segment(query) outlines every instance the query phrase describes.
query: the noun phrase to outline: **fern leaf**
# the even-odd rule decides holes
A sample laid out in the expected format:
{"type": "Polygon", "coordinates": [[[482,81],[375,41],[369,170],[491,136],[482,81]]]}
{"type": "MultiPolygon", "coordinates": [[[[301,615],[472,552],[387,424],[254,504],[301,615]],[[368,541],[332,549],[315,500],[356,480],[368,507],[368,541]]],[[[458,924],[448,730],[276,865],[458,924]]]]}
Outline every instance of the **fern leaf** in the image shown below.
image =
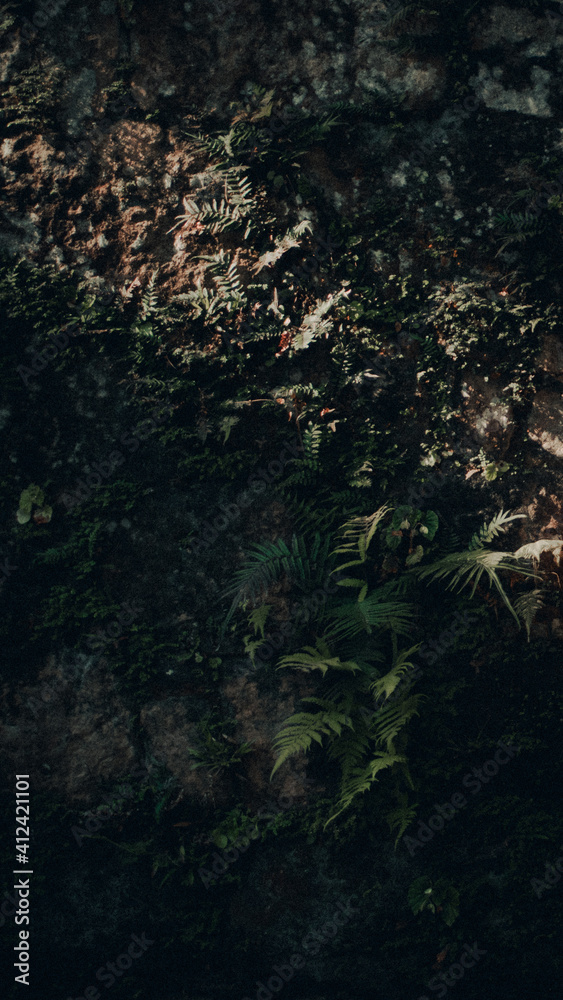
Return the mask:
{"type": "Polygon", "coordinates": [[[489,542],[497,535],[505,531],[507,523],[525,515],[510,515],[501,511],[489,524],[485,524],[473,537],[467,551],[448,555],[426,567],[416,567],[408,572],[420,579],[433,580],[443,580],[450,579],[447,589],[459,592],[473,580],[472,597],[484,573],[488,576],[489,586],[494,586],[505,605],[518,623],[519,619],[506,594],[498,574],[502,571],[517,572],[524,576],[538,578],[532,571],[521,567],[516,568],[510,560],[516,558],[510,553],[497,552],[484,549],[485,543],[489,542]]]}
{"type": "Polygon", "coordinates": [[[252,550],[248,555],[246,565],[234,574],[234,581],[231,587],[226,590],[223,596],[229,596],[234,593],[238,595],[239,600],[250,599],[255,599],[272,584],[279,575],[283,567],[281,562],[291,556],[291,552],[284,541],[281,539],[276,542],[270,542],[266,544],[253,543],[252,550]]]}
{"type": "Polygon", "coordinates": [[[398,808],[386,814],[385,819],[389,826],[391,833],[397,831],[394,844],[395,849],[402,836],[414,820],[416,820],[418,803],[408,804],[408,793],[398,792],[396,793],[399,804],[398,808]]]}
{"type": "Polygon", "coordinates": [[[487,544],[500,534],[506,532],[508,523],[520,518],[527,516],[523,514],[517,514],[511,515],[507,512],[501,511],[493,519],[489,524],[485,524],[478,532],[474,534],[468,547],[470,551],[480,548],[487,544]]]}
{"type": "Polygon", "coordinates": [[[392,668],[385,676],[380,678],[371,685],[370,689],[376,701],[383,697],[386,699],[390,698],[403,679],[403,677],[414,665],[408,658],[419,649],[421,644],[419,643],[407,650],[404,650],[396,657],[392,668]]]}
{"type": "Polygon", "coordinates": [[[275,738],[274,743],[275,750],[278,755],[270,776],[270,780],[282,764],[291,756],[302,751],[308,751],[313,741],[322,745],[322,735],[330,735],[336,731],[335,726],[352,726],[352,720],[346,715],[334,709],[328,712],[310,713],[297,713],[289,718],[275,738]]]}
{"type": "Polygon", "coordinates": [[[352,552],[356,550],[359,544],[359,539],[363,536],[365,540],[365,550],[366,552],[378,526],[383,519],[393,508],[384,505],[368,517],[356,517],[349,521],[340,529],[346,540],[339,547],[334,550],[334,554],[345,553],[352,552]]]}
{"type": "Polygon", "coordinates": [[[530,592],[522,594],[515,600],[514,605],[515,610],[519,618],[523,622],[526,629],[528,644],[530,641],[530,634],[531,626],[538,611],[544,607],[544,603],[543,596],[546,592],[541,588],[536,588],[530,592]]]}
{"type": "Polygon", "coordinates": [[[317,647],[305,646],[302,652],[288,655],[282,658],[277,669],[288,667],[295,667],[305,672],[313,670],[320,670],[324,676],[330,668],[354,673],[360,671],[358,664],[353,661],[341,661],[339,657],[331,657],[329,646],[321,639],[317,639],[317,647]]]}
{"type": "Polygon", "coordinates": [[[412,630],[413,620],[413,610],[412,606],[402,601],[381,601],[379,592],[376,590],[362,601],[349,602],[342,605],[329,614],[332,621],[328,634],[332,637],[340,639],[347,638],[364,633],[370,634],[376,629],[391,629],[400,634],[407,634],[412,630]]]}
{"type": "Polygon", "coordinates": [[[311,233],[312,227],[310,220],[304,220],[288,231],[281,240],[277,240],[273,251],[269,251],[262,255],[252,269],[255,274],[267,266],[271,266],[279,260],[286,252],[292,248],[299,248],[301,245],[298,238],[307,230],[311,233]]]}
{"type": "Polygon", "coordinates": [[[393,742],[405,725],[414,715],[418,715],[418,704],[424,696],[418,693],[380,710],[375,717],[369,732],[377,743],[385,743],[388,753],[393,749],[393,742]]]}
{"type": "Polygon", "coordinates": [[[332,326],[331,322],[323,319],[324,315],[332,308],[343,298],[347,297],[350,293],[351,289],[343,289],[334,295],[329,295],[326,300],[318,300],[315,309],[310,313],[306,315],[300,327],[295,336],[293,343],[294,350],[301,350],[307,348],[311,342],[323,333],[328,334],[332,326]]]}
{"type": "Polygon", "coordinates": [[[159,269],[157,268],[151,276],[145,293],[142,298],[142,302],[141,317],[143,321],[148,319],[157,314],[158,310],[158,297],[155,288],[156,279],[159,269]]]}
{"type": "Polygon", "coordinates": [[[264,604],[251,612],[249,616],[249,624],[251,624],[254,630],[255,636],[259,630],[263,641],[265,638],[265,624],[268,617],[269,613],[273,606],[269,604],[264,604]]]}
{"type": "Polygon", "coordinates": [[[324,825],[325,830],[352,802],[357,796],[370,790],[380,772],[398,763],[407,763],[404,755],[393,753],[383,753],[377,752],[368,765],[363,768],[353,768],[343,783],[339,800],[337,804],[339,808],[328,820],[324,825]]]}

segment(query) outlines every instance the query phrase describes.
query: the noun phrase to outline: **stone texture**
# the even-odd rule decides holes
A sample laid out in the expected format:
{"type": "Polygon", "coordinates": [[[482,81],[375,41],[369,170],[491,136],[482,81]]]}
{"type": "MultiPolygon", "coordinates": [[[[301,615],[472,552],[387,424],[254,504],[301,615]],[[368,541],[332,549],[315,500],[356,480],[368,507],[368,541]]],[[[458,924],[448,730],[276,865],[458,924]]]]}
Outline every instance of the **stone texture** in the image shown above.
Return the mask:
{"type": "Polygon", "coordinates": [[[563,399],[560,394],[547,391],[540,391],[535,398],[528,423],[528,435],[531,440],[539,443],[544,450],[558,458],[563,458],[563,399]]]}

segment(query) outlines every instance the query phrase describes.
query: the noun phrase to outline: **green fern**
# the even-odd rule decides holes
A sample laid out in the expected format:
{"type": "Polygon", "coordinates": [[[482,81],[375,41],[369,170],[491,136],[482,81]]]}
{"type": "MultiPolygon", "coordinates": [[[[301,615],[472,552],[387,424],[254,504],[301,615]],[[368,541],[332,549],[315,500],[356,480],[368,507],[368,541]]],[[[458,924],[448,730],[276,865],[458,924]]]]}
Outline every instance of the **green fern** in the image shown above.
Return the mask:
{"type": "Polygon", "coordinates": [[[421,644],[419,643],[407,650],[397,651],[396,637],[393,637],[393,644],[394,650],[393,665],[389,672],[384,676],[371,684],[370,689],[375,701],[383,698],[390,699],[403,680],[405,674],[414,667],[414,664],[407,658],[412,655],[419,649],[421,644]]]}
{"type": "Polygon", "coordinates": [[[220,297],[224,299],[228,311],[240,309],[246,304],[246,294],[243,288],[238,268],[234,260],[230,261],[222,248],[216,255],[199,255],[198,258],[210,262],[206,270],[211,274],[218,290],[220,297]]]}
{"type": "MultiPolygon", "coordinates": [[[[368,517],[357,517],[345,523],[341,529],[344,541],[334,550],[333,554],[355,555],[359,557],[338,566],[334,572],[339,573],[352,566],[361,566],[365,564],[367,557],[367,550],[381,521],[393,509],[385,505],[368,517]]],[[[348,578],[339,581],[338,586],[359,587],[360,591],[357,602],[362,602],[367,594],[368,584],[360,578],[348,578]]]]}
{"type": "Polygon", "coordinates": [[[311,221],[306,219],[301,222],[291,229],[282,237],[276,240],[274,250],[269,251],[262,255],[252,269],[254,273],[257,273],[267,266],[271,267],[275,263],[287,252],[292,248],[299,248],[301,245],[298,238],[306,231],[312,232],[312,226],[311,221]]]}
{"type": "Polygon", "coordinates": [[[317,648],[309,646],[304,647],[303,652],[283,657],[277,669],[288,667],[294,667],[302,671],[320,670],[323,676],[331,669],[346,671],[354,673],[361,669],[355,661],[342,661],[337,657],[331,657],[329,646],[323,639],[317,639],[317,648]]]}
{"type": "Polygon", "coordinates": [[[501,534],[506,533],[507,529],[506,525],[514,520],[525,517],[523,514],[510,515],[501,510],[490,523],[484,525],[473,535],[468,547],[468,551],[474,551],[489,543],[495,538],[501,534]]]}
{"type": "Polygon", "coordinates": [[[286,477],[284,485],[286,490],[296,484],[311,486],[321,469],[319,453],[322,440],[325,434],[325,427],[310,425],[303,433],[302,439],[303,443],[303,453],[292,462],[292,472],[286,477]]]}
{"type": "Polygon", "coordinates": [[[200,205],[185,198],[183,202],[185,213],[176,217],[179,221],[167,233],[171,233],[177,228],[187,223],[192,224],[198,223],[203,230],[214,235],[229,229],[238,228],[241,223],[241,217],[238,208],[230,206],[223,198],[219,203],[215,198],[211,202],[207,201],[200,205]]]}
{"type": "MultiPolygon", "coordinates": [[[[226,304],[224,296],[215,291],[204,287],[201,279],[200,279],[195,290],[179,294],[174,297],[174,301],[188,307],[192,318],[196,319],[203,317],[205,323],[213,322],[225,308],[226,304]]],[[[198,356],[197,352],[192,352],[192,356],[198,356]]],[[[199,356],[206,357],[206,355],[200,353],[199,356]]]]}
{"type": "Polygon", "coordinates": [[[486,550],[483,546],[507,530],[507,523],[526,516],[522,514],[509,515],[502,510],[489,524],[485,524],[473,537],[466,551],[448,555],[428,566],[412,568],[409,572],[421,579],[430,581],[451,579],[446,589],[459,592],[473,580],[472,598],[484,573],[488,576],[489,586],[494,586],[508,609],[519,624],[518,616],[510,602],[498,575],[499,571],[517,572],[523,576],[536,577],[532,571],[514,565],[510,560],[516,558],[510,553],[486,550]]]}
{"type": "Polygon", "coordinates": [[[301,536],[293,535],[291,551],[282,539],[264,544],[255,543],[247,557],[246,565],[234,574],[233,584],[224,592],[223,597],[235,595],[223,628],[224,630],[238,606],[245,600],[255,601],[266,593],[269,587],[285,572],[295,584],[305,591],[310,590],[322,583],[325,576],[330,544],[330,536],[322,540],[320,534],[316,533],[312,541],[311,550],[307,551],[307,544],[301,536]]]}
{"type": "Polygon", "coordinates": [[[343,726],[353,727],[352,719],[344,712],[340,711],[337,707],[331,705],[327,710],[314,713],[297,713],[286,720],[284,727],[275,738],[274,743],[277,758],[271,773],[270,779],[286,760],[291,756],[301,751],[307,751],[314,740],[322,746],[322,736],[341,735],[343,726]]]}
{"type": "Polygon", "coordinates": [[[536,216],[528,212],[518,213],[504,212],[506,213],[498,213],[496,217],[497,224],[502,226],[513,233],[524,234],[521,238],[525,239],[528,235],[536,235],[539,230],[539,225],[536,216]]]}
{"type": "Polygon", "coordinates": [[[386,814],[385,819],[389,826],[391,834],[396,831],[396,835],[394,845],[396,848],[402,836],[417,816],[417,808],[419,803],[408,804],[408,793],[396,789],[395,794],[399,805],[396,809],[386,814]]]}
{"type": "Polygon", "coordinates": [[[155,289],[156,278],[159,270],[158,267],[152,274],[145,293],[142,297],[141,304],[141,318],[144,322],[158,314],[158,296],[155,289]]]}
{"type": "Polygon", "coordinates": [[[268,604],[264,604],[249,614],[249,624],[253,626],[255,636],[259,630],[263,641],[265,638],[265,624],[268,617],[269,613],[273,606],[268,604]]]}
{"type": "MultiPolygon", "coordinates": [[[[256,207],[256,202],[253,196],[251,181],[246,177],[236,175],[243,167],[235,167],[225,170],[218,170],[215,164],[215,179],[224,185],[224,194],[219,202],[216,197],[211,201],[204,201],[201,205],[186,196],[183,200],[184,214],[177,216],[177,223],[168,231],[167,235],[181,226],[197,227],[214,235],[220,232],[239,228],[243,225],[247,217],[256,207]]],[[[247,226],[244,238],[246,239],[252,227],[251,221],[247,226]]]]}
{"type": "Polygon", "coordinates": [[[306,314],[300,327],[296,334],[292,343],[292,351],[305,350],[311,343],[322,335],[327,336],[333,326],[333,322],[323,318],[327,312],[339,303],[341,299],[346,298],[350,293],[350,289],[343,288],[334,295],[329,295],[325,300],[317,300],[315,308],[310,313],[306,314]]]}
{"type": "Polygon", "coordinates": [[[542,588],[536,588],[530,592],[524,593],[517,598],[514,603],[514,608],[519,618],[523,623],[526,629],[528,644],[530,641],[530,636],[531,626],[535,618],[538,611],[544,607],[544,603],[543,596],[546,591],[542,588]]]}
{"type": "Polygon", "coordinates": [[[384,708],[377,713],[369,730],[369,734],[376,744],[385,744],[387,752],[391,752],[394,747],[394,741],[408,721],[414,716],[418,714],[418,704],[424,696],[420,694],[412,695],[384,708]]]}
{"type": "MultiPolygon", "coordinates": [[[[388,628],[399,634],[410,634],[413,624],[413,610],[412,606],[402,601],[383,601],[377,589],[362,601],[346,602],[328,615],[332,622],[327,634],[331,638],[343,640],[364,633],[370,634],[376,629],[388,628]]],[[[354,585],[363,581],[353,581],[354,585]]]]}
{"type": "Polygon", "coordinates": [[[510,233],[508,235],[500,236],[501,245],[495,257],[499,257],[512,243],[523,243],[528,239],[537,236],[546,229],[546,221],[545,216],[541,219],[530,213],[526,212],[524,213],[499,213],[496,217],[497,223],[510,233]]]}
{"type": "Polygon", "coordinates": [[[358,488],[334,490],[332,486],[322,485],[322,480],[317,480],[313,494],[309,489],[303,495],[295,496],[294,483],[288,482],[289,476],[279,483],[278,489],[282,497],[295,530],[305,534],[311,531],[318,531],[324,535],[332,533],[342,520],[342,516],[359,515],[366,505],[358,488]]]}
{"type": "Polygon", "coordinates": [[[403,754],[389,753],[382,751],[376,751],[369,763],[363,767],[351,767],[346,769],[342,784],[336,812],[332,814],[324,825],[324,830],[345,810],[351,805],[353,800],[359,795],[370,791],[380,772],[397,764],[406,764],[406,758],[403,754]]]}
{"type": "Polygon", "coordinates": [[[381,711],[368,713],[363,703],[368,692],[376,699],[383,697],[387,700],[394,694],[405,674],[413,665],[408,658],[419,646],[398,652],[396,636],[393,634],[393,662],[390,672],[370,683],[361,663],[333,656],[325,639],[318,639],[316,647],[306,647],[299,653],[283,657],[278,668],[293,667],[306,672],[319,669],[324,677],[330,669],[336,671],[339,678],[326,693],[324,698],[308,697],[302,701],[318,706],[322,710],[316,713],[299,713],[287,720],[275,741],[275,750],[280,753],[272,774],[290,756],[310,747],[312,738],[321,743],[320,732],[331,737],[327,756],[340,764],[341,785],[336,811],[325,824],[325,828],[361,794],[369,790],[381,771],[398,763],[406,765],[406,757],[396,751],[395,741],[409,721],[417,713],[421,695],[412,695],[383,706],[381,711]],[[343,717],[352,720],[347,729],[341,732],[343,717]],[[332,720],[338,724],[333,727],[336,736],[328,731],[332,720]]]}

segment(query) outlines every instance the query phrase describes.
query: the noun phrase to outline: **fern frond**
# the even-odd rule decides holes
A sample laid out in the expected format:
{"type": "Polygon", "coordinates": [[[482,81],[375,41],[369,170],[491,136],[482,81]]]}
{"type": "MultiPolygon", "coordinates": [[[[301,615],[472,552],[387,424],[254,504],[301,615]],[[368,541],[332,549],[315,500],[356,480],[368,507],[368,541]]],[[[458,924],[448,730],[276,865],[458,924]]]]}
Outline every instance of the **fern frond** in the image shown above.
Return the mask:
{"type": "Polygon", "coordinates": [[[383,697],[388,700],[393,694],[402,681],[404,675],[415,665],[408,658],[418,650],[421,644],[419,643],[407,650],[403,650],[399,654],[395,656],[393,666],[385,676],[380,678],[371,685],[370,689],[376,701],[383,697]]]}
{"type": "Polygon", "coordinates": [[[253,543],[247,557],[245,566],[234,574],[233,584],[224,592],[223,596],[229,596],[235,594],[236,606],[243,600],[247,599],[256,600],[259,595],[266,591],[279,576],[284,568],[284,564],[292,555],[284,540],[280,539],[275,542],[269,542],[265,544],[253,543]]]}
{"type": "Polygon", "coordinates": [[[336,305],[343,298],[347,297],[351,291],[350,289],[343,289],[333,295],[329,295],[326,300],[318,300],[315,309],[306,315],[299,329],[296,334],[292,344],[293,350],[302,350],[308,347],[310,343],[323,333],[327,334],[330,330],[332,326],[332,321],[322,319],[328,311],[336,305]]]}
{"type": "Polygon", "coordinates": [[[406,763],[405,755],[394,753],[386,753],[378,751],[369,763],[364,768],[352,768],[346,778],[342,783],[340,797],[337,804],[339,808],[328,820],[324,825],[325,830],[352,802],[357,796],[370,790],[380,772],[398,763],[406,763]]]}
{"type": "Polygon", "coordinates": [[[462,545],[462,541],[456,529],[450,525],[446,525],[443,531],[440,543],[440,550],[444,555],[448,555],[454,552],[459,551],[462,545]]]}
{"type": "Polygon", "coordinates": [[[246,565],[235,573],[232,585],[223,593],[224,597],[235,595],[223,629],[225,628],[240,603],[245,600],[255,601],[261,595],[280,577],[282,572],[286,572],[294,584],[306,591],[310,591],[323,583],[326,576],[326,566],[329,554],[330,536],[321,541],[321,536],[317,532],[313,538],[310,552],[306,541],[300,536],[293,535],[290,549],[282,539],[264,544],[254,543],[247,557],[246,565]]]}
{"type": "Polygon", "coordinates": [[[377,590],[361,601],[355,601],[343,604],[329,614],[329,618],[332,622],[327,634],[332,638],[345,639],[363,633],[371,634],[376,629],[391,629],[400,634],[407,634],[412,631],[413,621],[413,606],[401,601],[382,601],[377,590]]]}
{"type": "Polygon", "coordinates": [[[360,667],[353,661],[342,661],[337,657],[331,657],[330,648],[323,639],[317,639],[317,648],[310,646],[303,647],[303,652],[286,656],[281,659],[277,669],[288,667],[295,667],[300,670],[306,672],[319,669],[324,676],[329,669],[352,672],[360,672],[360,667]]]}
{"type": "Polygon", "coordinates": [[[184,214],[177,216],[177,223],[168,231],[167,235],[181,226],[194,225],[214,235],[221,232],[240,227],[252,210],[256,208],[256,202],[253,196],[251,181],[246,177],[237,175],[243,167],[232,167],[226,170],[216,171],[215,175],[224,185],[224,197],[218,202],[217,198],[199,204],[186,196],[183,200],[184,214]]]}
{"type": "Polygon", "coordinates": [[[406,698],[381,710],[374,719],[369,731],[376,743],[385,743],[388,753],[393,749],[393,742],[401,730],[414,715],[418,715],[418,704],[425,697],[419,693],[406,698]]]}
{"type": "Polygon", "coordinates": [[[313,741],[322,745],[322,736],[341,735],[343,726],[352,727],[352,721],[350,717],[334,708],[316,713],[297,713],[286,720],[282,729],[274,739],[274,747],[277,754],[277,758],[270,776],[270,780],[282,764],[291,756],[302,751],[308,751],[313,741]]]}
{"type": "Polygon", "coordinates": [[[265,638],[265,624],[273,605],[267,604],[263,604],[249,614],[249,624],[253,626],[255,636],[259,630],[263,641],[265,638]]]}
{"type": "Polygon", "coordinates": [[[429,566],[413,570],[421,579],[434,580],[444,580],[451,576],[447,589],[458,593],[473,580],[472,598],[484,572],[488,575],[489,586],[494,586],[505,605],[518,623],[518,617],[508,598],[498,575],[499,571],[516,572],[524,576],[539,578],[532,571],[519,567],[508,561],[515,557],[502,552],[493,552],[482,549],[449,555],[429,566]]]}
{"type": "Polygon", "coordinates": [[[521,595],[515,600],[514,605],[516,613],[523,623],[526,629],[528,644],[530,641],[530,632],[532,624],[538,611],[544,607],[544,603],[543,596],[545,592],[544,588],[537,588],[521,595]]]}
{"type": "Polygon", "coordinates": [[[246,302],[246,296],[236,262],[229,259],[222,247],[219,252],[213,255],[199,255],[198,259],[208,260],[209,265],[206,270],[210,272],[218,290],[219,296],[225,299],[227,310],[230,311],[241,308],[246,302]]]}
{"type": "MultiPolygon", "coordinates": [[[[303,433],[302,439],[303,443],[303,453],[292,462],[293,470],[286,478],[284,484],[286,488],[295,484],[311,485],[318,474],[321,467],[319,454],[322,441],[327,429],[322,426],[309,425],[303,433]]],[[[297,387],[293,387],[294,391],[298,391],[297,387]]]]}
{"type": "MultiPolygon", "coordinates": [[[[367,558],[367,550],[378,526],[381,521],[391,508],[384,506],[368,517],[357,517],[344,524],[340,530],[344,540],[339,547],[335,549],[333,554],[344,554],[349,555],[353,554],[357,557],[339,566],[334,572],[340,573],[345,569],[354,566],[360,566],[364,564],[367,558]]],[[[346,586],[359,587],[358,603],[364,602],[369,587],[366,582],[358,578],[348,578],[339,581],[338,586],[346,586]]]]}
{"type": "Polygon", "coordinates": [[[408,793],[397,791],[396,795],[399,805],[397,809],[386,814],[385,819],[389,826],[391,833],[397,831],[394,846],[396,847],[400,839],[412,822],[416,819],[418,803],[408,804],[408,793]]]}
{"type": "Polygon", "coordinates": [[[479,531],[474,534],[468,547],[469,552],[481,548],[499,535],[506,532],[508,523],[517,519],[527,516],[523,514],[516,514],[512,515],[502,510],[487,524],[483,525],[479,531]]]}
{"type": "Polygon", "coordinates": [[[195,290],[179,294],[174,297],[174,301],[188,306],[190,310],[192,318],[197,320],[200,316],[204,316],[206,323],[217,317],[221,311],[225,308],[225,302],[224,297],[209,289],[204,287],[200,278],[195,290]]]}
{"type": "Polygon", "coordinates": [[[345,540],[339,547],[334,550],[334,554],[351,553],[357,549],[361,552],[366,552],[378,526],[383,519],[394,508],[384,505],[368,517],[356,517],[345,523],[340,530],[345,540]]]}
{"type": "Polygon", "coordinates": [[[340,764],[342,774],[348,774],[355,768],[365,765],[366,755],[370,750],[370,738],[368,732],[356,723],[353,730],[345,730],[340,739],[332,742],[329,748],[327,756],[340,764]]]}
{"type": "Polygon", "coordinates": [[[505,212],[497,214],[496,219],[497,223],[505,228],[505,230],[525,235],[520,235],[514,238],[522,240],[531,235],[535,235],[539,230],[538,220],[536,216],[528,212],[520,213],[505,212]]]}
{"type": "Polygon", "coordinates": [[[151,276],[146,291],[142,297],[141,304],[141,318],[144,321],[154,316],[158,313],[158,296],[155,290],[156,277],[159,269],[157,268],[151,276]]]}
{"type": "Polygon", "coordinates": [[[292,248],[299,248],[301,244],[298,238],[307,230],[312,232],[312,225],[310,220],[304,220],[291,229],[280,239],[276,241],[274,251],[269,251],[262,255],[252,269],[253,273],[257,273],[267,266],[271,266],[279,260],[286,252],[292,248]]]}

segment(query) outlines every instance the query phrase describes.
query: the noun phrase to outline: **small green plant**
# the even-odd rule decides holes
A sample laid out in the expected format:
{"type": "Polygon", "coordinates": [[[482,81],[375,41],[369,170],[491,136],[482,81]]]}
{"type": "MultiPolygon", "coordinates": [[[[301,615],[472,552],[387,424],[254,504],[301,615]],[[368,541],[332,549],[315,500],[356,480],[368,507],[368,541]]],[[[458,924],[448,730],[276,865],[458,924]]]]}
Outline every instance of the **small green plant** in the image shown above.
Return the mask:
{"type": "Polygon", "coordinates": [[[434,914],[439,914],[448,927],[452,926],[459,914],[459,893],[449,881],[443,878],[438,880],[433,884],[430,878],[425,875],[415,880],[408,889],[408,901],[414,915],[426,910],[434,914]]]}
{"type": "Polygon", "coordinates": [[[510,468],[510,463],[493,461],[488,463],[484,466],[483,473],[485,480],[490,482],[495,480],[510,468]]]}
{"type": "Polygon", "coordinates": [[[424,540],[431,542],[434,538],[439,526],[438,518],[435,512],[430,510],[424,513],[420,510],[404,505],[395,510],[391,524],[385,533],[385,541],[388,548],[395,551],[400,545],[404,537],[408,537],[409,543],[409,552],[404,563],[408,567],[420,562],[424,554],[424,548],[420,543],[414,546],[413,541],[417,535],[422,535],[424,540]]]}
{"type": "Polygon", "coordinates": [[[4,106],[4,111],[12,120],[8,121],[6,128],[27,127],[36,132],[41,132],[46,128],[54,128],[56,123],[55,116],[58,103],[58,92],[63,69],[53,64],[48,66],[35,64],[21,71],[15,83],[10,85],[7,91],[8,104],[4,106]]]}
{"type": "Polygon", "coordinates": [[[226,727],[225,723],[220,722],[212,723],[209,715],[198,724],[200,746],[188,749],[189,755],[194,758],[193,769],[204,767],[213,774],[229,768],[239,763],[245,755],[253,751],[252,743],[237,744],[233,738],[223,731],[226,727]]]}
{"type": "Polygon", "coordinates": [[[32,515],[32,509],[35,504],[38,508],[33,515],[33,520],[38,524],[49,523],[52,517],[52,507],[44,504],[44,494],[42,489],[34,484],[32,484],[23,491],[20,496],[19,508],[16,515],[19,524],[24,524],[28,522],[32,515]]]}

